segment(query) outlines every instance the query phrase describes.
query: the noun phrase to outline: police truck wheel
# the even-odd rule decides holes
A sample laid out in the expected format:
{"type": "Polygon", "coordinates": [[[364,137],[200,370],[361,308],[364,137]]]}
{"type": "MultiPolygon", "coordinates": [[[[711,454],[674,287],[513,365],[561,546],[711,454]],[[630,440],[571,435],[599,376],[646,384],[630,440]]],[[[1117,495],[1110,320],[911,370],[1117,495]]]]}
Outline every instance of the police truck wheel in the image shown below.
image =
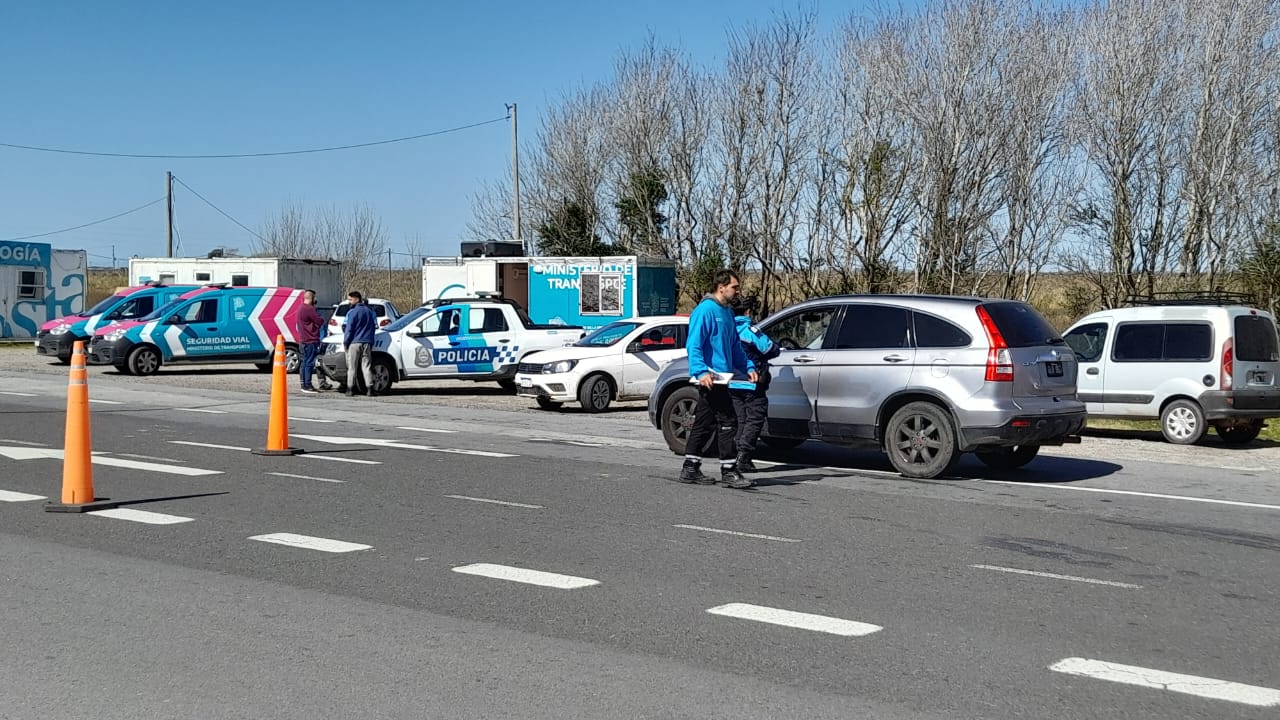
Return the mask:
{"type": "Polygon", "coordinates": [[[378,358],[373,360],[371,367],[372,385],[372,391],[376,394],[382,395],[390,391],[394,374],[390,361],[384,358],[378,358]]]}
{"type": "Polygon", "coordinates": [[[579,385],[578,397],[581,407],[590,412],[602,412],[607,410],[612,400],[613,391],[612,386],[605,376],[597,374],[588,377],[579,385]]]}
{"type": "Polygon", "coordinates": [[[129,372],[134,375],[147,376],[155,374],[159,369],[161,362],[160,354],[153,348],[142,346],[132,350],[128,356],[127,365],[129,372]]]}

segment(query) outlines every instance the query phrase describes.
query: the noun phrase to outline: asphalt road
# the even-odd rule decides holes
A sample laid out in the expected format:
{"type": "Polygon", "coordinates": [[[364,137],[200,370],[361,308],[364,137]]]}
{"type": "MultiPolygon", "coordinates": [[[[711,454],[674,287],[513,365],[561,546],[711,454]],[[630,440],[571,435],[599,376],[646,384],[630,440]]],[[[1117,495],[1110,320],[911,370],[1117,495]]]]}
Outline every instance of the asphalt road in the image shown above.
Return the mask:
{"type": "Polygon", "coordinates": [[[1280,707],[1280,561],[1280,477],[1272,448],[1256,448],[1222,461],[1214,448],[1176,449],[1133,461],[1112,439],[1093,439],[1037,459],[1022,472],[997,476],[970,460],[944,481],[908,481],[892,475],[881,457],[811,444],[777,457],[750,492],[672,483],[679,463],[635,409],[595,416],[319,395],[290,397],[291,439],[305,455],[269,458],[247,452],[265,443],[266,394],[92,376],[95,489],[123,506],[109,515],[52,514],[36,496],[59,496],[66,375],[0,371],[0,648],[0,718],[442,717],[583,718],[1274,718],[1280,707]]]}

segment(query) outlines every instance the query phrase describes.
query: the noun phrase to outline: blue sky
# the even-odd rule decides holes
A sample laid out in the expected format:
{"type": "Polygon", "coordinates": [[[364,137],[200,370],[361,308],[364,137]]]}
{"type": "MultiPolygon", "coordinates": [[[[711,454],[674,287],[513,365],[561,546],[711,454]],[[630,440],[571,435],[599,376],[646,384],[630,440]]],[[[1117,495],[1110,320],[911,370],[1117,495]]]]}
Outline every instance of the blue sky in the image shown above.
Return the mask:
{"type": "MultiPolygon", "coordinates": [[[[618,52],[641,46],[651,32],[662,42],[688,49],[698,63],[713,67],[723,58],[728,27],[768,22],[777,12],[796,10],[797,3],[762,0],[649,0],[639,3],[529,1],[415,2],[248,2],[188,3],[7,0],[0,4],[0,143],[140,154],[210,154],[268,152],[357,143],[421,133],[502,117],[507,102],[518,102],[521,136],[532,139],[546,107],[564,93],[608,77],[618,52]]],[[[382,217],[392,249],[404,250],[406,237],[417,236],[429,254],[455,254],[470,214],[470,196],[484,181],[508,174],[510,126],[503,122],[445,136],[374,148],[278,158],[199,160],[124,159],[61,155],[0,147],[0,241],[55,230],[106,217],[163,197],[166,169],[252,230],[290,203],[306,207],[368,205],[382,217]]],[[[35,240],[90,251],[92,264],[110,264],[110,258],[165,254],[164,203],[107,223],[35,240]]],[[[201,255],[217,245],[252,250],[253,237],[177,185],[175,213],[183,255],[201,255]]],[[[832,29],[850,12],[868,12],[869,3],[828,1],[816,5],[824,29],[832,29]]]]}

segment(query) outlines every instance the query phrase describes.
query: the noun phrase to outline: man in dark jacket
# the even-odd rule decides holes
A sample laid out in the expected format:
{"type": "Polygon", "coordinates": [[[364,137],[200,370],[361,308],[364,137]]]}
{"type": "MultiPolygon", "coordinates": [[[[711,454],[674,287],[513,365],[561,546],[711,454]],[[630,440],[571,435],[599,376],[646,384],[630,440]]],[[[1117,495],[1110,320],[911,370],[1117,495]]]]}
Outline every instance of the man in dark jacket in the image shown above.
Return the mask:
{"type": "Polygon", "coordinates": [[[320,347],[320,333],[325,323],[315,308],[315,290],[308,289],[303,292],[303,303],[299,308],[295,317],[295,337],[301,351],[301,363],[298,369],[302,393],[317,393],[312,383],[312,377],[320,347]]]}
{"type": "Polygon", "coordinates": [[[349,395],[358,394],[358,379],[362,378],[368,396],[375,396],[372,379],[371,351],[377,324],[376,314],[363,300],[362,294],[357,291],[351,291],[348,296],[350,307],[345,318],[344,345],[347,368],[349,395]]]}
{"type": "Polygon", "coordinates": [[[755,472],[757,468],[752,461],[768,412],[767,393],[770,381],[768,361],[780,355],[780,348],[753,324],[753,319],[758,307],[758,301],[754,298],[736,298],[733,304],[737,332],[746,355],[754,364],[758,378],[756,382],[735,381],[730,384],[738,426],[736,439],[737,455],[737,468],[742,472],[755,472]]]}

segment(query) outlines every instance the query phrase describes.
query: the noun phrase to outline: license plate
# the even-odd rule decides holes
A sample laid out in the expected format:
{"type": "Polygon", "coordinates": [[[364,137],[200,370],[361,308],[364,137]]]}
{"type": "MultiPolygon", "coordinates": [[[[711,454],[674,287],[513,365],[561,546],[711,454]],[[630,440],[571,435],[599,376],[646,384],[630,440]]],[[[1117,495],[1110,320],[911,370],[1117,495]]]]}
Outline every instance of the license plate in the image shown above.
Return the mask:
{"type": "Polygon", "coordinates": [[[1051,361],[1046,363],[1046,375],[1049,377],[1063,377],[1063,367],[1061,361],[1051,361]]]}
{"type": "Polygon", "coordinates": [[[520,378],[520,386],[527,388],[532,387],[533,383],[531,378],[520,378]]]}
{"type": "Polygon", "coordinates": [[[519,387],[516,393],[520,396],[537,396],[537,392],[535,389],[526,387],[519,387]]]}

